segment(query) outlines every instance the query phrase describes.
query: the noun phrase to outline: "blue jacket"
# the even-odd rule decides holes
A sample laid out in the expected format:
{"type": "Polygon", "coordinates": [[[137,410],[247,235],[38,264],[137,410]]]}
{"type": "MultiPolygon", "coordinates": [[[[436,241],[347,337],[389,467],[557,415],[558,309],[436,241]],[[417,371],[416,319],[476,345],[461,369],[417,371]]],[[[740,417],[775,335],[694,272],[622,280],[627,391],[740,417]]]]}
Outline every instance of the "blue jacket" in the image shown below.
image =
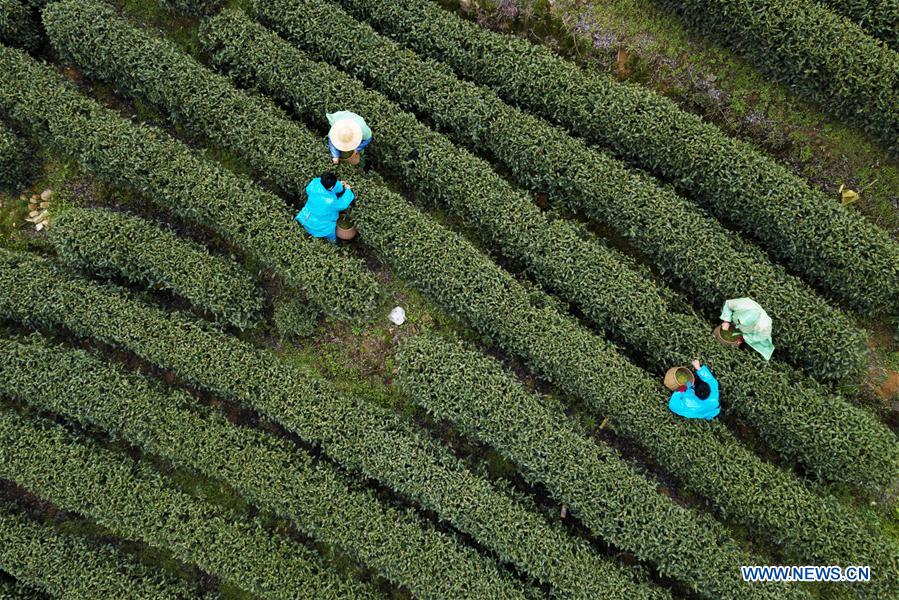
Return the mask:
{"type": "Polygon", "coordinates": [[[674,392],[669,401],[669,407],[672,412],[686,418],[700,418],[710,420],[717,416],[720,410],[718,382],[705,364],[695,374],[710,387],[710,395],[704,400],[697,397],[691,384],[687,383],[687,390],[683,392],[674,392]]]}
{"type": "Polygon", "coordinates": [[[355,198],[352,190],[347,189],[341,180],[330,190],[325,189],[320,178],[314,178],[306,187],[307,200],[304,206],[294,219],[298,222],[314,237],[328,237],[335,233],[339,212],[345,210],[355,198]]]}

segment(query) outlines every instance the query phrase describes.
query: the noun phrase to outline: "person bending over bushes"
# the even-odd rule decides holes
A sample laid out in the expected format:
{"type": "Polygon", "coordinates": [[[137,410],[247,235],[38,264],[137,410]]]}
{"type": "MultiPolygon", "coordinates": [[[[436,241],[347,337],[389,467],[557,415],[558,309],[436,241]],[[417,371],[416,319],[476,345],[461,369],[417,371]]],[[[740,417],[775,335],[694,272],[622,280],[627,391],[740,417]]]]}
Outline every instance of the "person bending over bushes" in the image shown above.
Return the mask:
{"type": "Polygon", "coordinates": [[[312,180],[305,188],[307,196],[306,203],[294,219],[313,237],[326,239],[329,243],[336,243],[336,227],[339,213],[349,207],[355,197],[349,185],[339,180],[334,173],[327,172],[312,180]]]}
{"type": "Polygon", "coordinates": [[[710,420],[717,416],[720,411],[718,383],[707,365],[701,365],[695,359],[692,363],[698,379],[694,382],[688,382],[672,394],[669,401],[669,407],[672,412],[688,419],[703,419],[710,420]]]}

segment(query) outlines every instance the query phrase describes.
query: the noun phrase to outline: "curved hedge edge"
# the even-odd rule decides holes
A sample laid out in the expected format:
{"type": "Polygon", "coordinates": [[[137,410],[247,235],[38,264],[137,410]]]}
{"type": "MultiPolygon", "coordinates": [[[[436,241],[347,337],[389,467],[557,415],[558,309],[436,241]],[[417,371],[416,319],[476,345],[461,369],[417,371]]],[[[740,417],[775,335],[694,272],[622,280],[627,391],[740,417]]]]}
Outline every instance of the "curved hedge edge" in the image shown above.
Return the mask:
{"type": "Polygon", "coordinates": [[[128,598],[154,600],[158,598],[196,598],[196,590],[179,579],[158,569],[151,569],[107,543],[91,543],[79,536],[60,532],[50,525],[36,521],[0,505],[0,567],[21,582],[45,590],[55,596],[90,598],[128,598]]]}
{"type": "Polygon", "coordinates": [[[203,328],[199,321],[179,313],[167,313],[143,303],[127,300],[108,288],[60,272],[48,261],[31,256],[0,251],[0,282],[18,282],[0,286],[0,316],[45,327],[64,326],[78,336],[92,338],[129,351],[191,383],[257,410],[309,442],[320,446],[331,457],[353,471],[360,471],[414,500],[495,551],[503,559],[569,593],[618,597],[652,597],[657,588],[632,583],[631,574],[615,563],[593,553],[585,543],[547,525],[543,517],[526,508],[481,477],[474,476],[457,458],[409,421],[365,401],[342,397],[330,386],[280,362],[269,352],[259,351],[236,338],[203,328]],[[19,282],[21,272],[29,273],[28,279],[19,282]],[[30,308],[39,301],[39,313],[30,308]]]}
{"type": "Polygon", "coordinates": [[[195,17],[201,17],[213,14],[219,10],[226,0],[159,0],[160,4],[169,10],[179,13],[183,13],[195,17]]]}
{"type": "Polygon", "coordinates": [[[0,0],[0,43],[18,47],[30,52],[38,48],[41,43],[41,33],[39,25],[31,10],[20,0],[0,0]]]}
{"type": "Polygon", "coordinates": [[[232,257],[214,256],[203,245],[179,237],[173,232],[154,223],[129,214],[105,209],[70,208],[55,217],[49,236],[50,242],[63,262],[74,268],[93,271],[106,276],[121,276],[134,283],[147,287],[167,290],[186,299],[199,308],[242,330],[251,329],[260,324],[264,306],[263,292],[257,282],[232,257]]]}
{"type": "Polygon", "coordinates": [[[249,593],[268,598],[290,597],[296,589],[304,589],[303,580],[319,572],[317,554],[286,537],[269,533],[254,519],[231,520],[222,509],[176,490],[146,464],[101,448],[93,443],[76,440],[61,427],[45,420],[20,416],[7,409],[0,409],[0,475],[64,510],[82,514],[125,538],[142,540],[151,545],[166,549],[181,561],[198,566],[249,593]]]}
{"type": "Polygon", "coordinates": [[[855,22],[867,33],[874,37],[878,38],[894,50],[899,51],[899,4],[894,0],[816,0],[831,10],[855,22]]]}
{"type": "MultiPolygon", "coordinates": [[[[0,389],[38,408],[58,413],[85,424],[96,426],[160,456],[225,482],[248,500],[291,520],[306,534],[374,568],[396,584],[422,595],[453,599],[467,590],[476,597],[523,597],[517,585],[488,558],[461,544],[457,538],[434,530],[412,511],[395,509],[383,504],[374,493],[357,486],[334,468],[286,442],[260,432],[232,425],[220,412],[200,410],[185,393],[161,393],[146,378],[129,375],[95,357],[79,351],[0,341],[8,360],[0,369],[5,374],[0,389]]],[[[341,584],[342,575],[331,572],[318,558],[288,587],[304,597],[314,597],[333,589],[343,598],[374,595],[374,590],[357,583],[341,584]]]]}
{"type": "Polygon", "coordinates": [[[481,353],[444,341],[428,333],[404,339],[395,355],[398,369],[397,385],[411,400],[439,419],[449,420],[469,438],[489,445],[518,466],[529,482],[545,484],[556,501],[568,503],[574,515],[596,534],[618,546],[635,552],[639,558],[655,563],[660,572],[688,584],[695,591],[710,597],[734,597],[740,594],[781,595],[785,589],[750,590],[742,582],[733,566],[758,560],[744,553],[727,535],[725,528],[705,516],[675,505],[609,447],[592,443],[569,427],[564,416],[551,411],[494,362],[481,353]],[[671,530],[680,532],[676,537],[670,535],[671,530]],[[718,549],[712,556],[708,548],[718,549]]]}
{"type": "MultiPolygon", "coordinates": [[[[808,278],[815,286],[861,312],[887,314],[899,311],[899,246],[881,229],[858,218],[854,210],[844,207],[751,145],[732,138],[663,97],[639,85],[618,83],[612,76],[586,72],[548,49],[511,36],[491,32],[425,0],[409,0],[398,4],[376,0],[340,0],[346,9],[398,37],[417,51],[442,60],[463,76],[491,87],[507,100],[612,149],[619,156],[678,185],[717,215],[747,231],[763,243],[772,254],[808,278]]],[[[842,70],[834,79],[844,81],[842,70]]]]}
{"type": "Polygon", "coordinates": [[[635,348],[661,371],[699,356],[710,363],[729,394],[725,409],[746,418],[773,447],[790,459],[801,461],[822,478],[873,487],[888,485],[896,458],[894,435],[869,414],[830,394],[823,396],[791,381],[782,369],[772,368],[754,355],[725,350],[710,336],[711,326],[696,315],[674,309],[664,289],[631,268],[630,261],[564,221],[549,221],[526,195],[503,181],[484,163],[421,124],[395,104],[331,66],[313,62],[305,54],[239,11],[227,10],[201,25],[200,41],[217,65],[224,66],[240,83],[261,90],[310,123],[339,107],[350,107],[365,116],[378,133],[376,165],[393,173],[419,198],[437,201],[480,232],[486,244],[499,245],[505,254],[529,267],[539,281],[582,309],[586,316],[635,348]],[[408,140],[418,140],[419,160],[408,161],[408,140]],[[848,445],[844,440],[866,440],[848,445]],[[328,94],[314,93],[327,88],[328,94]]]}
{"type": "Polygon", "coordinates": [[[17,193],[28,185],[30,181],[36,174],[34,149],[30,143],[4,124],[0,122],[0,187],[8,189],[12,193],[17,193]]]}
{"type": "MultiPolygon", "coordinates": [[[[137,190],[166,210],[200,227],[213,229],[227,241],[257,262],[277,273],[289,286],[303,290],[311,302],[332,317],[351,320],[367,318],[373,311],[378,290],[377,280],[360,259],[339,252],[329,244],[309,238],[290,217],[282,199],[263,190],[249,180],[198,156],[186,146],[160,130],[132,122],[82,95],[51,68],[14,49],[0,47],[0,109],[36,136],[41,142],[77,160],[82,167],[103,179],[137,190]]],[[[59,9],[57,3],[47,6],[45,17],[59,9]]]]}
{"type": "MultiPolygon", "coordinates": [[[[293,42],[360,77],[403,106],[412,106],[464,146],[487,152],[510,172],[518,184],[538,194],[544,192],[551,201],[582,213],[617,232],[651,259],[669,281],[687,288],[710,316],[717,317],[726,299],[751,295],[763,304],[776,323],[777,353],[822,378],[838,378],[862,368],[864,361],[864,338],[847,315],[830,306],[803,282],[772,263],[760,251],[735,236],[691,202],[618,161],[592,149],[564,131],[502,102],[493,92],[459,80],[446,66],[419,57],[350,17],[333,4],[317,0],[272,0],[258,5],[261,19],[293,42]],[[352,32],[353,48],[332,44],[333,28],[352,32]]],[[[406,143],[396,160],[407,161],[417,151],[419,161],[423,152],[410,141],[406,143]]]]}

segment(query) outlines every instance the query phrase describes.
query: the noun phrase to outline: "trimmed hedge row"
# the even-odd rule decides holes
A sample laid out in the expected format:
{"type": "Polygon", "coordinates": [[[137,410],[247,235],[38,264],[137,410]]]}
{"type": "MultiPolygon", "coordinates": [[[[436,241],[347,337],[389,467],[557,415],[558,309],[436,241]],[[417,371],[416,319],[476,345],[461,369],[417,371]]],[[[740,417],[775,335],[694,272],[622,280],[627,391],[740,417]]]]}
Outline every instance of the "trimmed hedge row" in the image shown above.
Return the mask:
{"type": "Polygon", "coordinates": [[[46,600],[50,596],[13,578],[0,570],[0,599],[5,600],[46,600]]]}
{"type": "Polygon", "coordinates": [[[263,293],[256,281],[231,257],[212,256],[203,245],[179,237],[173,232],[152,222],[125,213],[103,209],[71,208],[56,216],[49,236],[51,243],[63,262],[75,268],[93,271],[105,276],[121,276],[136,284],[169,291],[186,299],[199,308],[242,330],[256,327],[260,322],[264,306],[263,293]]]}
{"type": "MultiPolygon", "coordinates": [[[[763,304],[775,320],[777,352],[822,377],[840,377],[861,367],[864,359],[864,339],[847,316],[833,309],[798,279],[771,264],[764,255],[730,233],[692,203],[663,188],[647,176],[628,170],[622,163],[593,150],[556,127],[503,103],[494,93],[459,80],[447,67],[418,57],[345,14],[340,8],[322,0],[276,0],[256,3],[261,19],[293,42],[303,46],[317,58],[323,58],[355,74],[405,107],[412,107],[461,144],[478,151],[486,151],[523,186],[573,210],[581,210],[625,237],[673,281],[686,286],[712,317],[717,317],[726,298],[751,296],[763,304]],[[332,43],[334,27],[346,32],[355,40],[351,48],[332,43]]],[[[409,152],[416,149],[420,161],[430,148],[410,140],[398,160],[409,161],[409,152]]],[[[510,232],[525,237],[531,232],[510,232]]]]}
{"type": "MultiPolygon", "coordinates": [[[[213,230],[256,262],[278,273],[289,286],[302,289],[311,302],[329,315],[339,318],[357,318],[370,314],[378,288],[376,280],[360,261],[340,253],[332,246],[310,238],[291,219],[282,199],[261,189],[251,181],[198,156],[183,144],[157,129],[135,123],[81,95],[51,68],[16,50],[0,47],[0,108],[35,134],[43,142],[76,159],[83,167],[101,177],[138,190],[165,209],[200,227],[213,230]]],[[[44,14],[57,14],[63,9],[54,4],[47,7],[44,14]]]]}
{"type": "Polygon", "coordinates": [[[58,597],[81,598],[122,598],[155,600],[159,598],[178,599],[196,598],[196,591],[184,582],[159,570],[149,568],[128,555],[107,544],[91,543],[79,536],[58,531],[53,526],[36,521],[0,505],[0,568],[24,582],[58,597]]]}
{"type": "Polygon", "coordinates": [[[852,20],[869,34],[879,39],[895,50],[899,51],[899,3],[894,0],[816,0],[838,14],[852,20]]]}
{"type": "Polygon", "coordinates": [[[29,181],[35,174],[34,160],[36,160],[31,144],[0,122],[0,186],[16,193],[28,185],[29,181]]]}
{"type": "Polygon", "coordinates": [[[833,497],[820,497],[790,475],[761,460],[737,442],[720,422],[690,421],[674,416],[667,408],[668,391],[654,378],[625,360],[610,344],[553,308],[549,302],[534,304],[539,295],[529,291],[470,245],[463,237],[444,229],[395,195],[369,197],[354,211],[354,220],[368,243],[394,272],[509,353],[520,358],[534,372],[564,392],[580,398],[610,420],[614,431],[642,447],[663,470],[682,482],[686,489],[709,499],[718,511],[745,524],[750,530],[775,542],[789,554],[816,564],[870,564],[879,574],[877,580],[859,590],[874,596],[895,588],[899,579],[895,547],[865,526],[833,497]],[[715,457],[711,462],[697,457],[715,457]]]}
{"type": "MultiPolygon", "coordinates": [[[[656,487],[606,445],[596,444],[574,431],[563,415],[555,413],[500,367],[499,363],[478,352],[444,341],[428,333],[405,339],[396,354],[398,386],[411,400],[439,419],[448,420],[473,440],[489,445],[518,466],[527,481],[545,485],[555,500],[569,504],[573,514],[596,534],[622,548],[632,549],[638,557],[656,563],[661,574],[692,583],[692,589],[706,596],[729,598],[748,591],[734,568],[743,559],[720,525],[668,501],[656,491],[656,487]],[[709,547],[718,547],[720,552],[709,553],[709,547]]],[[[783,589],[767,589],[774,596],[790,593],[783,589]]]]}
{"type": "Polygon", "coordinates": [[[899,152],[899,54],[865,32],[859,25],[834,13],[812,0],[656,0],[662,5],[680,15],[688,24],[701,31],[714,33],[721,42],[747,58],[764,72],[775,77],[839,116],[858,124],[895,154],[899,152]]]}
{"type": "Polygon", "coordinates": [[[363,115],[377,132],[377,165],[399,178],[420,199],[437,200],[482,234],[483,241],[500,247],[503,253],[526,265],[542,283],[579,307],[589,318],[648,357],[660,373],[672,364],[685,364],[697,354],[712,364],[728,394],[727,409],[749,420],[771,445],[792,459],[799,459],[823,478],[867,484],[886,485],[896,470],[896,436],[869,414],[832,395],[822,395],[792,381],[782,369],[766,365],[759,356],[725,350],[710,336],[710,326],[693,313],[684,313],[672,306],[664,289],[631,268],[629,261],[564,221],[549,221],[527,196],[496,175],[488,165],[417,122],[415,117],[335,68],[311,61],[305,54],[238,11],[227,10],[202,24],[200,38],[207,52],[241,84],[256,87],[313,124],[324,114],[346,106],[363,115]],[[417,149],[417,160],[408,160],[409,153],[417,149]]]}
{"type": "Polygon", "coordinates": [[[658,598],[659,589],[636,583],[617,565],[594,554],[587,545],[546,524],[542,518],[493,488],[485,479],[473,475],[443,447],[404,419],[371,403],[341,396],[328,385],[231,336],[203,327],[201,322],[179,313],[168,313],[139,302],[128,300],[109,288],[62,273],[47,260],[0,251],[0,316],[41,326],[63,326],[79,336],[89,337],[131,352],[164,369],[171,370],[185,380],[258,410],[309,442],[321,445],[324,451],[350,469],[360,471],[413,499],[495,551],[499,556],[568,595],[607,596],[611,598],[658,598]],[[35,311],[32,304],[41,298],[40,310],[35,311]],[[21,282],[22,271],[31,275],[21,282]]]}
{"type": "MultiPolygon", "coordinates": [[[[431,333],[404,339],[396,355],[398,371],[396,384],[414,402],[439,419],[450,421],[471,439],[492,446],[503,456],[517,465],[528,482],[544,484],[557,501],[569,504],[574,515],[599,536],[657,565],[662,574],[690,583],[693,590],[709,597],[733,597],[753,591],[738,576],[736,566],[748,559],[728,538],[719,524],[672,503],[657,492],[656,487],[608,446],[598,445],[574,431],[563,415],[553,412],[533,394],[528,392],[512,375],[505,373],[495,359],[440,339],[431,333]]],[[[786,589],[766,589],[773,597],[789,594],[786,589]]]]}
{"type": "MultiPolygon", "coordinates": [[[[860,219],[853,209],[844,207],[747,143],[728,137],[714,126],[678,108],[673,102],[637,85],[621,84],[608,75],[588,73],[544,48],[512,36],[493,33],[423,0],[341,0],[341,4],[357,16],[362,16],[415,49],[447,63],[465,77],[492,87],[505,99],[612,149],[617,154],[679,186],[726,222],[734,224],[758,239],[770,252],[821,288],[859,311],[888,314],[899,310],[899,246],[882,230],[860,219]]],[[[634,186],[620,179],[611,181],[610,190],[626,190],[628,198],[648,183],[634,186]]],[[[856,76],[842,68],[832,80],[842,86],[856,76]]],[[[284,8],[284,2],[259,2],[280,13],[284,8]]],[[[827,41],[836,50],[845,33],[827,41]]],[[[698,235],[695,229],[680,228],[687,238],[698,235]]],[[[703,253],[690,255],[691,259],[703,263],[703,253]]],[[[329,22],[334,11],[328,11],[319,17],[329,22]]],[[[562,185],[577,178],[563,177],[562,185]]],[[[845,45],[854,47],[854,38],[845,45]]],[[[658,261],[660,267],[671,261],[658,261]]]]}
{"type": "Polygon", "coordinates": [[[30,9],[21,0],[0,0],[0,43],[18,47],[28,51],[33,51],[40,45],[41,35],[39,26],[30,9]]]}
{"type": "Polygon", "coordinates": [[[80,513],[122,537],[139,540],[170,552],[178,560],[192,564],[251,594],[267,598],[293,598],[297,589],[305,589],[320,571],[318,555],[287,537],[268,533],[253,519],[234,520],[224,510],[179,491],[144,463],[99,447],[93,443],[75,439],[61,427],[43,419],[26,418],[4,408],[0,412],[0,475],[64,510],[80,513]]]}
{"type": "MultiPolygon", "coordinates": [[[[4,360],[0,390],[34,406],[101,429],[159,456],[198,471],[211,478],[222,480],[251,502],[291,520],[301,531],[377,570],[388,579],[422,597],[456,598],[468,594],[479,597],[524,598],[516,585],[492,561],[460,543],[455,537],[439,532],[422,522],[414,512],[387,507],[374,494],[356,485],[330,465],[282,440],[229,422],[220,413],[201,409],[186,393],[162,393],[145,378],[133,376],[85,352],[0,340],[4,360]]],[[[291,597],[375,597],[374,590],[357,583],[341,583],[342,575],[330,571],[319,559],[293,574],[291,597]]]]}

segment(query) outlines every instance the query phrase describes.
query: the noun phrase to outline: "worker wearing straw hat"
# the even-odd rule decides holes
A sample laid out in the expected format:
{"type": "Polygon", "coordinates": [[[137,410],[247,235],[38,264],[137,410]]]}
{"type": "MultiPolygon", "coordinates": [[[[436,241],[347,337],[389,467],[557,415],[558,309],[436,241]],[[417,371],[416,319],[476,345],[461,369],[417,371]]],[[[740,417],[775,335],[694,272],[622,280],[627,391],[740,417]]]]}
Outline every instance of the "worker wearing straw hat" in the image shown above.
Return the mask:
{"type": "Polygon", "coordinates": [[[336,164],[342,159],[353,164],[359,163],[363,156],[365,147],[371,142],[372,132],[362,117],[350,111],[341,111],[326,114],[328,121],[331,126],[328,135],[328,143],[332,161],[336,164]]]}

